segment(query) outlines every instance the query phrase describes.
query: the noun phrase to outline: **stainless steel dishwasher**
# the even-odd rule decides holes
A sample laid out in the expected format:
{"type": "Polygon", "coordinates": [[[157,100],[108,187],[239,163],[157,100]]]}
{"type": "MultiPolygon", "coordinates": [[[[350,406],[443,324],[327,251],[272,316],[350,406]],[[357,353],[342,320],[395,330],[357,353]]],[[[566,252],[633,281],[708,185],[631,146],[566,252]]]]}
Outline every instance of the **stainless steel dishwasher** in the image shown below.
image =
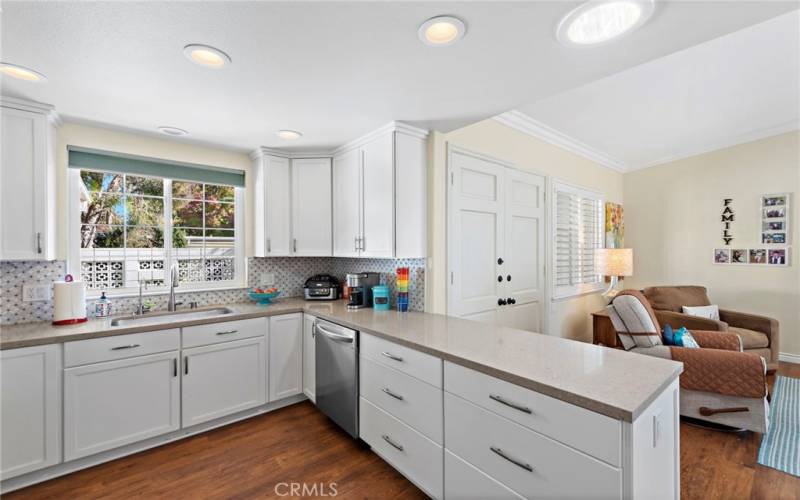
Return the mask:
{"type": "Polygon", "coordinates": [[[324,320],[316,319],[314,326],[316,357],[316,407],[325,414],[353,437],[359,438],[359,407],[358,346],[358,332],[324,320]]]}

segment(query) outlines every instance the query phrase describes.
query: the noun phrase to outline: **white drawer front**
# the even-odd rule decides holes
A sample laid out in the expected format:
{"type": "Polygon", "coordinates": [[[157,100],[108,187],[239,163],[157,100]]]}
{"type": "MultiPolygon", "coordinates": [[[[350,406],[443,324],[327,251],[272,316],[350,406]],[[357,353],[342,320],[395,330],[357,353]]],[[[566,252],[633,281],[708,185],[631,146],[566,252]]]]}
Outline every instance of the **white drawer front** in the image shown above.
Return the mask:
{"type": "Polygon", "coordinates": [[[360,398],[360,437],[371,446],[374,451],[429,495],[435,498],[443,498],[443,451],[440,446],[385,412],[370,403],[365,398],[360,398]]]}
{"type": "Polygon", "coordinates": [[[360,353],[374,360],[401,371],[437,387],[442,387],[442,361],[438,358],[400,345],[365,333],[360,333],[360,353]]]}
{"type": "Polygon", "coordinates": [[[450,450],[445,450],[445,497],[449,499],[472,499],[476,500],[499,499],[519,499],[523,498],[497,481],[455,455],[450,450]]]}
{"type": "Polygon", "coordinates": [[[595,459],[572,449],[449,393],[445,393],[445,441],[448,449],[485,473],[523,496],[529,498],[621,498],[621,471],[595,459]]]}
{"type": "Polygon", "coordinates": [[[64,367],[71,367],[144,355],[175,350],[180,348],[180,328],[141,333],[130,334],[68,342],[64,343],[64,367]]]}
{"type": "Polygon", "coordinates": [[[232,321],[193,326],[183,328],[182,337],[182,347],[187,348],[224,342],[266,335],[268,329],[267,322],[268,318],[256,318],[250,319],[232,321]]]}
{"type": "Polygon", "coordinates": [[[444,373],[444,383],[446,391],[457,395],[493,412],[589,454],[615,466],[621,466],[621,421],[582,408],[449,362],[445,362],[444,373]]]}
{"type": "Polygon", "coordinates": [[[437,443],[442,444],[443,432],[443,393],[441,389],[428,384],[401,372],[375,362],[363,356],[360,359],[360,394],[374,404],[423,434],[437,443]]]}

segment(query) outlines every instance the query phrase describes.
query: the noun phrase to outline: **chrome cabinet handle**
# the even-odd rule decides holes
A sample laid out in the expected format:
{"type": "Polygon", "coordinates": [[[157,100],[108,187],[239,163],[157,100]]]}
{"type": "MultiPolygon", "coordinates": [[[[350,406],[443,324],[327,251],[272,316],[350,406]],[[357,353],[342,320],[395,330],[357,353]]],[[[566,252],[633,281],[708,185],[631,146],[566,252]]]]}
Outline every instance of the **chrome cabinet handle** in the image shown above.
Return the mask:
{"type": "Polygon", "coordinates": [[[359,249],[359,240],[358,236],[355,236],[354,239],[354,251],[358,251],[359,249]]]}
{"type": "Polygon", "coordinates": [[[42,253],[41,238],[41,233],[39,232],[37,232],[37,253],[40,254],[42,253]]]}
{"type": "Polygon", "coordinates": [[[532,410],[529,408],[513,402],[509,401],[502,397],[494,394],[490,394],[489,398],[504,405],[508,406],[519,411],[529,414],[532,414],[532,410]]]}
{"type": "Polygon", "coordinates": [[[140,347],[140,344],[131,344],[127,345],[117,346],[111,348],[112,351],[120,350],[129,349],[140,347]]]}
{"type": "Polygon", "coordinates": [[[177,358],[173,358],[173,377],[177,377],[178,373],[177,360],[177,358]]]}
{"type": "Polygon", "coordinates": [[[271,253],[271,239],[269,238],[267,238],[267,253],[271,253]]]}
{"type": "Polygon", "coordinates": [[[385,351],[381,353],[384,356],[395,361],[402,362],[403,362],[403,358],[399,357],[385,351]]]}
{"type": "Polygon", "coordinates": [[[386,388],[383,388],[382,391],[383,392],[391,397],[392,397],[398,400],[403,401],[404,397],[400,395],[393,393],[390,389],[386,388]]]}
{"type": "Polygon", "coordinates": [[[394,442],[390,437],[386,435],[382,435],[382,438],[390,445],[399,451],[403,451],[404,447],[394,442]]]}
{"type": "Polygon", "coordinates": [[[237,333],[238,330],[231,330],[229,331],[224,331],[216,332],[216,335],[225,335],[237,333]]]}
{"type": "Polygon", "coordinates": [[[365,250],[365,237],[362,236],[360,239],[360,250],[363,251],[365,250]]]}
{"type": "Polygon", "coordinates": [[[519,467],[531,472],[534,470],[532,466],[515,458],[511,457],[504,452],[499,448],[494,446],[490,446],[490,450],[504,459],[510,462],[519,467]]]}
{"type": "Polygon", "coordinates": [[[188,356],[185,356],[184,359],[184,375],[188,375],[189,371],[189,369],[188,356]]]}
{"type": "Polygon", "coordinates": [[[297,238],[293,239],[293,252],[297,252],[297,238]]]}

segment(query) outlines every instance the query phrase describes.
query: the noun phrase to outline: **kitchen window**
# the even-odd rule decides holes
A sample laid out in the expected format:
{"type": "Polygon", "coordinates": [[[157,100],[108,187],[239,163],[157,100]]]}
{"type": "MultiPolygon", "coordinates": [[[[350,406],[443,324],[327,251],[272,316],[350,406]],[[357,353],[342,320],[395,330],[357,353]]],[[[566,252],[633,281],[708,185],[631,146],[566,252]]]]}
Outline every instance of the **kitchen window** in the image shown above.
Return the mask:
{"type": "MultiPolygon", "coordinates": [[[[104,170],[96,168],[76,168],[70,151],[71,210],[69,270],[72,274],[81,277],[92,295],[105,291],[114,294],[125,294],[137,291],[140,283],[147,285],[148,290],[166,289],[169,284],[169,271],[173,265],[177,265],[179,285],[184,289],[209,289],[245,286],[243,243],[243,187],[217,182],[203,182],[201,174],[198,179],[186,180],[154,175],[140,175],[140,171],[151,174],[147,169],[139,168],[133,173],[124,172],[111,158],[110,163],[117,170],[104,170]]],[[[104,156],[98,155],[100,161],[88,162],[93,167],[101,166],[104,156]]],[[[171,169],[164,167],[165,174],[171,169]]]]}
{"type": "Polygon", "coordinates": [[[598,275],[594,265],[594,256],[595,250],[602,247],[603,239],[602,235],[604,212],[602,194],[558,181],[554,181],[552,201],[553,233],[553,299],[559,299],[602,290],[602,276],[598,275]]]}

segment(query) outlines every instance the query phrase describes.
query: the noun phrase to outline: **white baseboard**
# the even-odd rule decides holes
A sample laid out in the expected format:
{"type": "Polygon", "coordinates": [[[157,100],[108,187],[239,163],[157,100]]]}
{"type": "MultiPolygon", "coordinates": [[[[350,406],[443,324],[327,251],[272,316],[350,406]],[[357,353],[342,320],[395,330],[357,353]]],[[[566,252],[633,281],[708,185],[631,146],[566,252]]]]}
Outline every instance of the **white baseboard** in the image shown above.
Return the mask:
{"type": "Polygon", "coordinates": [[[785,362],[797,364],[800,364],[800,354],[783,353],[779,353],[779,360],[785,362]]]}

